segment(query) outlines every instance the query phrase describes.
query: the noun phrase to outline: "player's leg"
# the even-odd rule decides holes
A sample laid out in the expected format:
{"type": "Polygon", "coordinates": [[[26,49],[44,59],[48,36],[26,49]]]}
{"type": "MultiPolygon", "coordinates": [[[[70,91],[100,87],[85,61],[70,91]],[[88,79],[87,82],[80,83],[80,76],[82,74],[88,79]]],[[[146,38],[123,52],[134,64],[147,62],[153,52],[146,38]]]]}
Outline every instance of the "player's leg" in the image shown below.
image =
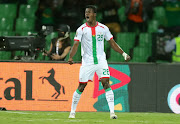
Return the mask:
{"type": "Polygon", "coordinates": [[[78,103],[80,99],[81,95],[84,90],[86,86],[88,81],[91,80],[92,80],[93,76],[92,75],[94,74],[93,67],[88,68],[90,67],[88,66],[81,66],[80,70],[79,79],[79,84],[78,89],[74,92],[72,101],[71,110],[69,117],[70,118],[75,118],[75,113],[77,106],[78,103]]]}
{"type": "Polygon", "coordinates": [[[117,117],[114,112],[114,94],[110,86],[109,82],[109,78],[102,78],[101,80],[103,88],[104,88],[105,92],[106,100],[107,100],[110,111],[110,118],[113,119],[117,119],[117,117]]]}
{"type": "Polygon", "coordinates": [[[74,92],[73,96],[71,109],[71,113],[75,113],[76,108],[81,96],[81,95],[85,88],[87,84],[88,83],[79,83],[78,89],[74,92]]]}
{"type": "Polygon", "coordinates": [[[75,113],[77,106],[78,103],[80,99],[81,95],[85,88],[87,84],[88,83],[79,83],[78,89],[73,93],[72,103],[71,107],[71,111],[69,117],[70,118],[75,118],[75,113]]]}
{"type": "Polygon", "coordinates": [[[108,66],[107,62],[102,62],[104,63],[99,64],[98,68],[96,72],[99,78],[99,80],[100,80],[105,91],[106,100],[107,100],[110,111],[110,118],[112,119],[116,119],[117,117],[114,113],[114,94],[110,86],[109,81],[110,75],[108,66]]]}

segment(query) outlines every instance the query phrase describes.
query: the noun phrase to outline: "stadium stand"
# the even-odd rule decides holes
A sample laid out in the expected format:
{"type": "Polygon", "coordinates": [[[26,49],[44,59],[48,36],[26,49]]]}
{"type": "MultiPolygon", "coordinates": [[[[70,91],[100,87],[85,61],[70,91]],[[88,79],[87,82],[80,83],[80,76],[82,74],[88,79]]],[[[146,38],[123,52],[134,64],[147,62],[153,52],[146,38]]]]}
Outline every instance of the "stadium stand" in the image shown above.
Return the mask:
{"type": "Polygon", "coordinates": [[[0,18],[8,18],[15,19],[17,11],[17,4],[0,4],[0,10],[1,8],[0,14],[0,18]]]}
{"type": "MultiPolygon", "coordinates": [[[[153,7],[153,11],[152,18],[149,18],[147,26],[147,32],[143,32],[143,33],[138,31],[130,33],[131,32],[121,32],[117,33],[115,37],[115,41],[122,47],[124,51],[131,55],[132,53],[132,61],[130,62],[146,62],[148,57],[152,55],[152,34],[158,32],[158,28],[161,26],[167,27],[176,26],[180,23],[179,18],[175,18],[179,16],[179,3],[165,2],[163,5],[159,6],[155,6],[153,7]],[[137,35],[139,37],[138,42],[138,44],[136,44],[136,39],[137,35]]],[[[37,0],[28,0],[22,4],[22,3],[18,2],[6,3],[4,2],[0,4],[1,11],[0,12],[0,36],[14,36],[16,35],[21,36],[25,36],[30,35],[33,33],[37,33],[38,31],[36,27],[36,22],[39,18],[35,14],[38,9],[38,7],[41,7],[39,3],[45,1],[37,0]]],[[[104,46],[105,44],[105,52],[109,54],[108,61],[111,62],[122,62],[124,61],[120,54],[116,53],[114,50],[110,49],[109,43],[105,41],[104,46]]],[[[126,8],[125,2],[122,0],[117,0],[117,2],[121,5],[119,9],[118,10],[118,14],[121,25],[126,29],[122,31],[127,31],[126,22],[126,16],[125,12],[126,8]]],[[[49,49],[50,43],[51,43],[51,39],[57,36],[57,32],[52,33],[46,37],[46,45],[45,49],[49,49]]],[[[77,53],[74,58],[74,61],[81,61],[81,54],[80,45],[77,52],[77,53]]],[[[74,40],[75,32],[71,32],[70,36],[71,38],[71,45],[73,45],[74,40]]],[[[101,22],[102,18],[102,13],[98,11],[97,16],[97,20],[101,22]]],[[[43,56],[39,55],[40,56],[36,59],[39,60],[49,60],[43,56]]],[[[6,60],[10,59],[8,52],[6,58],[0,57],[1,61],[2,59],[6,59],[6,60]]],[[[25,53],[18,51],[17,50],[16,55],[21,55],[25,53]]],[[[5,55],[7,54],[2,54],[3,52],[1,51],[1,55],[5,55]]],[[[85,19],[84,22],[86,21],[85,19]]]]}
{"type": "Polygon", "coordinates": [[[18,31],[17,30],[16,35],[25,36],[31,36],[29,35],[37,34],[37,32],[31,31],[18,31]]]}
{"type": "Polygon", "coordinates": [[[154,33],[158,31],[159,22],[156,20],[150,20],[148,23],[148,33],[154,33]]]}
{"type": "Polygon", "coordinates": [[[34,31],[34,30],[35,26],[34,28],[35,24],[35,20],[30,18],[17,18],[16,21],[16,32],[21,31],[34,31]]]}
{"type": "Polygon", "coordinates": [[[164,7],[160,6],[153,8],[153,19],[158,21],[159,24],[164,26],[168,26],[167,25],[166,13],[164,7]]]}
{"type": "Polygon", "coordinates": [[[144,47],[137,46],[133,48],[133,56],[131,62],[147,62],[147,60],[150,54],[148,49],[145,47],[144,47]]]}
{"type": "Polygon", "coordinates": [[[117,35],[116,42],[129,54],[130,53],[130,49],[134,47],[136,34],[131,32],[125,32],[127,33],[123,32],[125,33],[118,33],[117,35]]]}
{"type": "MultiPolygon", "coordinates": [[[[131,49],[133,48],[135,44],[135,40],[136,34],[134,33],[127,32],[125,33],[119,33],[117,34],[117,38],[115,39],[117,43],[118,44],[119,44],[122,49],[128,54],[130,54],[130,49],[131,49]]],[[[110,59],[109,57],[108,62],[124,62],[124,59],[121,54],[120,54],[116,52],[111,48],[110,51],[110,59]]]]}
{"type": "Polygon", "coordinates": [[[109,57],[108,62],[124,62],[124,59],[121,54],[120,54],[116,52],[112,49],[110,49],[110,59],[109,57]]]}
{"type": "Polygon", "coordinates": [[[126,21],[125,8],[125,6],[123,6],[118,9],[118,13],[119,19],[121,22],[122,24],[125,20],[126,21]]]}
{"type": "Polygon", "coordinates": [[[15,34],[15,32],[13,31],[0,31],[0,36],[14,36],[15,34]]]}
{"type": "Polygon", "coordinates": [[[30,5],[34,6],[38,6],[39,2],[39,0],[29,0],[26,2],[30,5]]]}
{"type": "Polygon", "coordinates": [[[151,47],[152,46],[152,42],[151,35],[150,33],[140,33],[139,38],[139,46],[144,47],[151,47]]]}
{"type": "Polygon", "coordinates": [[[2,17],[4,18],[0,18],[0,31],[13,31],[13,28],[14,20],[13,20],[9,18],[6,18],[2,17]]]}
{"type": "Polygon", "coordinates": [[[19,14],[19,18],[28,18],[35,19],[36,18],[35,13],[37,10],[37,6],[31,5],[27,4],[29,5],[26,5],[22,4],[21,6],[20,4],[19,14]]]}
{"type": "Polygon", "coordinates": [[[11,58],[11,52],[7,51],[9,52],[5,51],[0,51],[0,60],[10,60],[11,58]]]}

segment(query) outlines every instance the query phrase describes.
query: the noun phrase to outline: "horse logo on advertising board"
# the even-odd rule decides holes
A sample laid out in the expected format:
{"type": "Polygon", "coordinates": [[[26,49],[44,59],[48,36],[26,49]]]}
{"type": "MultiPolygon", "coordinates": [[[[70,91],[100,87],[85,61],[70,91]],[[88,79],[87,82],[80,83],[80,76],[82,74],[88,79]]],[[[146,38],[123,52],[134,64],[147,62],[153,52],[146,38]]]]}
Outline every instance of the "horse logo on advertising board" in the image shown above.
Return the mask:
{"type": "Polygon", "coordinates": [[[42,83],[44,84],[44,79],[45,79],[54,87],[55,91],[55,93],[50,97],[54,97],[55,95],[55,99],[57,99],[61,93],[60,91],[62,87],[62,91],[64,95],[65,94],[65,90],[64,86],[63,86],[55,80],[54,75],[55,77],[55,71],[53,68],[47,72],[50,73],[50,76],[46,77],[41,76],[43,77],[39,77],[39,79],[42,79],[42,83]]]}

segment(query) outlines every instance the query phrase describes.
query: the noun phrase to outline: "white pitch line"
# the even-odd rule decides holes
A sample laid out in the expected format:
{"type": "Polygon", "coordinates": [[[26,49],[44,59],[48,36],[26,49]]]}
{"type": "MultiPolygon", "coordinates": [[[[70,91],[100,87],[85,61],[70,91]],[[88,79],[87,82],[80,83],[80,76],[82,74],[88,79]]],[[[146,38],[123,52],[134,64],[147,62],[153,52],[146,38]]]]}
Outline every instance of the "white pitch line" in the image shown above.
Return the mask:
{"type": "MultiPolygon", "coordinates": [[[[11,113],[22,114],[26,114],[39,115],[36,113],[32,113],[24,112],[12,111],[6,111],[4,112],[11,113]]],[[[52,115],[54,114],[48,113],[45,115],[52,115]]]]}
{"type": "Polygon", "coordinates": [[[4,112],[10,113],[23,114],[29,114],[38,115],[36,113],[32,113],[20,112],[16,112],[10,111],[6,111],[4,112]]]}
{"type": "MultiPolygon", "coordinates": [[[[28,118],[22,118],[25,120],[19,120],[22,121],[54,121],[65,120],[63,119],[31,119],[31,120],[28,118]]],[[[11,117],[11,119],[12,119],[12,118],[11,117]]],[[[15,119],[15,118],[14,117],[14,119],[15,119]]]]}

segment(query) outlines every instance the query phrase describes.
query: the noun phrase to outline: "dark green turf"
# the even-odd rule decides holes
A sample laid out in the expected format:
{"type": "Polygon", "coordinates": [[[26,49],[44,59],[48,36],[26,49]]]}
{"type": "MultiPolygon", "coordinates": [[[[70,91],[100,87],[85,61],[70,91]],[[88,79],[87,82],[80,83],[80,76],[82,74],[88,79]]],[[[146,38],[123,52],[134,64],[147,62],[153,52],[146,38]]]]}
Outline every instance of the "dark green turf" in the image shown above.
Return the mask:
{"type": "Polygon", "coordinates": [[[70,112],[46,112],[26,111],[0,111],[0,124],[71,124],[75,123],[76,124],[93,124],[91,123],[100,124],[180,124],[180,115],[175,114],[171,113],[130,113],[132,112],[126,113],[116,113],[118,117],[119,118],[115,120],[111,120],[108,112],[77,112],[76,114],[76,118],[74,119],[68,119],[69,113],[70,112]]]}

